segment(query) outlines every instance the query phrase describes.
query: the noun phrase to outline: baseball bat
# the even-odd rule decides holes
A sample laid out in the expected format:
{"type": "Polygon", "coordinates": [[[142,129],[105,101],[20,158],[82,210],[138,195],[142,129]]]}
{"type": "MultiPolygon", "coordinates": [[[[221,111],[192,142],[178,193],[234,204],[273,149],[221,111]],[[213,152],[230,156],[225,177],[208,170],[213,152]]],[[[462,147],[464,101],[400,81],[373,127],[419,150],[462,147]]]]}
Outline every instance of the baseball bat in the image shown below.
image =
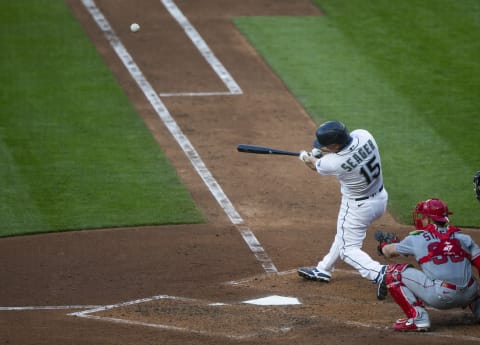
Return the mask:
{"type": "Polygon", "coordinates": [[[292,156],[299,156],[300,152],[294,152],[277,149],[268,147],[251,145],[243,144],[239,144],[237,147],[237,151],[246,153],[265,154],[287,155],[292,156]]]}

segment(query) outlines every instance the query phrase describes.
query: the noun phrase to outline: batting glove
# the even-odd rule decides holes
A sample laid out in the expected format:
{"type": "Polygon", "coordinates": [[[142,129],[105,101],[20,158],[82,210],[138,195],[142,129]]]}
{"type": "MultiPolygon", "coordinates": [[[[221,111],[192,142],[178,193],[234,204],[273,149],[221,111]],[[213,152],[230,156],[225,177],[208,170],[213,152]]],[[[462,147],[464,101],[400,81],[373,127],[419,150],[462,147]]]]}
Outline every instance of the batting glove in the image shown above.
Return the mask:
{"type": "Polygon", "coordinates": [[[300,157],[298,158],[304,162],[306,162],[308,158],[312,156],[312,153],[310,152],[305,151],[301,151],[299,156],[300,157]]]}
{"type": "Polygon", "coordinates": [[[323,152],[318,148],[313,148],[311,152],[312,156],[313,156],[318,159],[322,157],[323,156],[323,152]]]}

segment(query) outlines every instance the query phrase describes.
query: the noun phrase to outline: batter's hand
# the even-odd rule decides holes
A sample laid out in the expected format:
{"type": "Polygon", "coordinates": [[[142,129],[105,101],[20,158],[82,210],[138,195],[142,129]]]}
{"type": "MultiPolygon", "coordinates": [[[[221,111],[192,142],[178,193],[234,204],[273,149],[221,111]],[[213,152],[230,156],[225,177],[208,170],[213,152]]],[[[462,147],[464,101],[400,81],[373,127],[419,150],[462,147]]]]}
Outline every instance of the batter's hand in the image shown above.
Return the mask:
{"type": "Polygon", "coordinates": [[[303,151],[301,151],[299,157],[299,159],[303,161],[307,166],[313,170],[316,170],[316,158],[314,157],[313,156],[311,152],[303,151]]]}
{"type": "Polygon", "coordinates": [[[311,152],[311,153],[314,157],[318,159],[322,157],[323,155],[323,153],[321,149],[317,148],[313,148],[311,152]]]}
{"type": "Polygon", "coordinates": [[[299,159],[303,161],[305,161],[307,157],[311,155],[311,153],[304,150],[302,150],[299,155],[299,159]]]}

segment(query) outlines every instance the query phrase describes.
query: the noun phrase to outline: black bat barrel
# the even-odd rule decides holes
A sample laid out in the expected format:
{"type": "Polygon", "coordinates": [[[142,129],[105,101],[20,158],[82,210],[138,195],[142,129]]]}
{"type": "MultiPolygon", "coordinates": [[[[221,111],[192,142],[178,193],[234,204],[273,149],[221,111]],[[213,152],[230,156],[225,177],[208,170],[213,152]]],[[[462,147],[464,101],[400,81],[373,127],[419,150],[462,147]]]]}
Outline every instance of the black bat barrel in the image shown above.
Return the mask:
{"type": "Polygon", "coordinates": [[[263,154],[273,154],[282,155],[299,156],[299,152],[294,152],[277,149],[263,146],[251,145],[243,144],[239,144],[236,149],[240,152],[248,153],[263,154]]]}

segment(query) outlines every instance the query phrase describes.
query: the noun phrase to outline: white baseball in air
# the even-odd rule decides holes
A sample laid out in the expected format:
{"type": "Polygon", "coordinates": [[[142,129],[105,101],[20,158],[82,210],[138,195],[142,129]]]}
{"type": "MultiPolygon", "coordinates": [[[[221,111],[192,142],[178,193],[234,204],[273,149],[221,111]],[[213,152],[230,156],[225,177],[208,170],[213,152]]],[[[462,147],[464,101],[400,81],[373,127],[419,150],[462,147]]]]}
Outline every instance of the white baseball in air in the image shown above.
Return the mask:
{"type": "Polygon", "coordinates": [[[136,32],[140,30],[140,25],[136,23],[132,23],[130,26],[130,30],[133,32],[136,32]]]}

